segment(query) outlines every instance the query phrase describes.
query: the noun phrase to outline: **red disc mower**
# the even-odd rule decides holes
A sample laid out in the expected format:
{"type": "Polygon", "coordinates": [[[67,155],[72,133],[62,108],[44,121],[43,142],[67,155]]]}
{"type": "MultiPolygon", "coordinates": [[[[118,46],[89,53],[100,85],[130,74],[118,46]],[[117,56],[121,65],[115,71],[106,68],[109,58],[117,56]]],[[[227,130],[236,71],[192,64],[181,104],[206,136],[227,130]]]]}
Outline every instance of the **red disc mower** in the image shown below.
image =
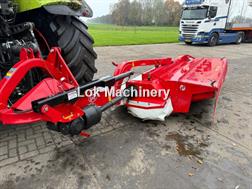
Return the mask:
{"type": "Polygon", "coordinates": [[[102,112],[114,105],[119,104],[123,104],[127,106],[131,114],[144,120],[164,120],[164,118],[174,112],[185,113],[189,111],[192,102],[218,97],[227,72],[227,62],[225,59],[209,58],[194,58],[188,55],[182,56],[176,59],[167,58],[146,60],[142,60],[127,62],[117,65],[113,76],[102,78],[81,86],[80,87],[61,56],[60,48],[53,48],[45,61],[38,54],[34,54],[33,50],[22,48],[20,55],[20,61],[11,68],[0,82],[0,119],[3,124],[13,125],[33,123],[39,121],[43,121],[47,122],[48,128],[54,130],[67,134],[76,135],[96,124],[101,120],[102,112]],[[22,87],[22,80],[27,77],[32,70],[38,70],[45,76],[42,80],[38,82],[27,92],[18,99],[15,98],[18,89],[22,87]],[[132,79],[128,79],[135,73],[131,69],[140,66],[154,66],[150,70],[132,79]],[[150,96],[138,95],[132,91],[157,91],[164,91],[158,96],[150,96]],[[95,89],[99,91],[99,95],[90,97],[84,95],[86,91],[95,89]],[[120,91],[120,93],[107,93],[107,90],[120,91]],[[128,82],[124,82],[126,78],[128,82]]]}
{"type": "MultiPolygon", "coordinates": [[[[18,22],[15,11],[12,1],[6,0],[0,2],[0,122],[4,125],[19,125],[42,121],[47,123],[48,128],[66,134],[77,135],[101,121],[102,113],[112,106],[117,105],[125,105],[132,115],[144,120],[163,120],[173,112],[185,113],[189,111],[192,102],[218,97],[227,72],[227,59],[209,58],[196,58],[186,55],[175,59],[167,58],[132,61],[117,65],[113,76],[91,81],[96,70],[93,63],[96,56],[91,47],[93,42],[89,39],[84,41],[81,47],[73,45],[78,38],[81,31],[73,32],[75,40],[69,43],[70,35],[63,35],[67,27],[55,28],[56,33],[67,38],[60,40],[62,48],[51,48],[43,34],[35,29],[34,23],[28,22],[18,22]],[[135,77],[132,69],[141,66],[152,66],[153,68],[135,77]],[[67,65],[65,59],[69,60],[67,65]],[[67,52],[71,55],[66,56],[67,52]]],[[[75,26],[82,26],[76,19],[71,17],[75,26]]],[[[85,36],[90,36],[83,30],[85,36]]],[[[65,16],[59,18],[64,20],[65,16]]]]}

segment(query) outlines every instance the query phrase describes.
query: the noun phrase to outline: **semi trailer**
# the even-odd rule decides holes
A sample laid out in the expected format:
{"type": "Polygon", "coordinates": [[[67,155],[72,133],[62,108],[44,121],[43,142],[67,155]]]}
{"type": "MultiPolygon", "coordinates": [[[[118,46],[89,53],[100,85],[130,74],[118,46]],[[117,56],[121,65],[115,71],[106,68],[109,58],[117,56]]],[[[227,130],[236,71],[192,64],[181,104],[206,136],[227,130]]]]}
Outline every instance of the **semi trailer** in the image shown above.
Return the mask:
{"type": "Polygon", "coordinates": [[[252,41],[252,0],[186,0],[183,4],[183,9],[181,18],[180,23],[179,36],[179,40],[188,44],[207,44],[210,46],[214,46],[218,44],[227,44],[232,43],[239,44],[245,41],[252,41]]]}

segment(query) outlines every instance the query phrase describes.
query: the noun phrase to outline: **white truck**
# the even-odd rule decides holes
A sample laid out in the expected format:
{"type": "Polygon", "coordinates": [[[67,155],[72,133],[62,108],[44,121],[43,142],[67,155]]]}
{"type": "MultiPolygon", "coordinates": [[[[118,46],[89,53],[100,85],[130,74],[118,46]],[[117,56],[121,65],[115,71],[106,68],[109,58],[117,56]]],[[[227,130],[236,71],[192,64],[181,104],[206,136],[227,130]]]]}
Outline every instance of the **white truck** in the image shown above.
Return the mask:
{"type": "Polygon", "coordinates": [[[234,43],[239,44],[244,41],[248,41],[252,40],[252,0],[186,0],[183,4],[183,10],[180,22],[179,40],[188,44],[207,44],[210,46],[214,46],[218,44],[223,44],[234,43]]]}

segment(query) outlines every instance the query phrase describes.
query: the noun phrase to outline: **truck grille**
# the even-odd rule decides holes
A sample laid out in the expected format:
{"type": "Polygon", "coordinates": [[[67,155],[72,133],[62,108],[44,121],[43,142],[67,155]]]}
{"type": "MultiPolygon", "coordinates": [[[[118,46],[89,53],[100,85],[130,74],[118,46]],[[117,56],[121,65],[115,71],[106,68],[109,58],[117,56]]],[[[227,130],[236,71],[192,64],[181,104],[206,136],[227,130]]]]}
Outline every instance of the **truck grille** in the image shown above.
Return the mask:
{"type": "Polygon", "coordinates": [[[196,36],[193,34],[183,34],[183,37],[186,39],[191,39],[196,36]]]}
{"type": "Polygon", "coordinates": [[[198,25],[184,24],[182,26],[182,33],[184,38],[191,38],[195,36],[198,30],[198,25]]]}

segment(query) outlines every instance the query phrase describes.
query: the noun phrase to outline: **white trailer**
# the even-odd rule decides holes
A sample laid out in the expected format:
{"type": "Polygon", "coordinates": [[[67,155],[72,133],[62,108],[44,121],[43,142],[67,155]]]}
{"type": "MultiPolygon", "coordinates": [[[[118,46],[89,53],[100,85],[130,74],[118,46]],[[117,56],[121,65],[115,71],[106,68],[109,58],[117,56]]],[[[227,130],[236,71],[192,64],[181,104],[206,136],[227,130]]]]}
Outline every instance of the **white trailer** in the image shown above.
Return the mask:
{"type": "Polygon", "coordinates": [[[187,44],[197,43],[200,44],[205,43],[210,46],[214,46],[218,44],[229,43],[234,43],[239,44],[243,41],[252,39],[252,0],[185,0],[183,7],[183,11],[180,23],[180,33],[179,40],[184,42],[187,44]]]}

